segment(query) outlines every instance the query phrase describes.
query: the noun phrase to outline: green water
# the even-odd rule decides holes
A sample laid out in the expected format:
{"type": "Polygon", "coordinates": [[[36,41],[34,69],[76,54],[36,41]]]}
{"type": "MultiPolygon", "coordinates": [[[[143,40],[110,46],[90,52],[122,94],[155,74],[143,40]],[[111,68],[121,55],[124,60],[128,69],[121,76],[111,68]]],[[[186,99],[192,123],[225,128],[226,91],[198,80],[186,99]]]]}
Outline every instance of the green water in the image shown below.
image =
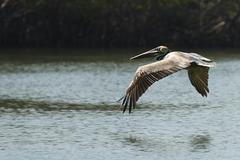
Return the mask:
{"type": "Polygon", "coordinates": [[[240,53],[236,51],[202,51],[204,55],[216,61],[218,66],[210,70],[209,84],[210,92],[208,98],[202,98],[191,85],[188,79],[186,71],[182,71],[168,77],[156,83],[141,97],[136,110],[131,114],[122,114],[116,101],[123,95],[137,67],[150,61],[129,62],[128,58],[133,55],[139,53],[139,50],[109,50],[105,51],[83,50],[0,50],[0,154],[1,160],[33,160],[66,160],[77,160],[81,159],[88,160],[95,160],[110,159],[114,160],[129,159],[143,160],[147,159],[154,160],[170,160],[174,159],[183,160],[199,159],[204,160],[238,160],[240,156],[240,108],[240,53]]]}

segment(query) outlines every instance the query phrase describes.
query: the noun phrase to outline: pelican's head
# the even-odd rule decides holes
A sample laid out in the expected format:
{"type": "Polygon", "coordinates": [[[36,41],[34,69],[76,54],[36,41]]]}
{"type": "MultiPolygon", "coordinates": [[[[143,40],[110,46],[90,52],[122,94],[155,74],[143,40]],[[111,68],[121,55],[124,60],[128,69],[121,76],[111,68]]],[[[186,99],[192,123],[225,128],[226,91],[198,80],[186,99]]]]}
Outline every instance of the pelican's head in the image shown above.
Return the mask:
{"type": "Polygon", "coordinates": [[[161,59],[158,57],[160,57],[164,56],[170,52],[171,51],[167,48],[169,47],[163,46],[159,46],[150,50],[135,56],[129,59],[131,60],[143,58],[150,57],[156,57],[156,59],[161,59]]]}

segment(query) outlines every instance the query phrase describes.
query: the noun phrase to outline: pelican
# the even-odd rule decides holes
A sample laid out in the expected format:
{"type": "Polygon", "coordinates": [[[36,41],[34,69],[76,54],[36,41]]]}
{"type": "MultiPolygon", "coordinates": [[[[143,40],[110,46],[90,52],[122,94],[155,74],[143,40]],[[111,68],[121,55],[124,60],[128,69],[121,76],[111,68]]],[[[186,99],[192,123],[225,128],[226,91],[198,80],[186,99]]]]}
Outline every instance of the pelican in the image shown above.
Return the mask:
{"type": "Polygon", "coordinates": [[[129,108],[129,114],[136,107],[136,103],[141,96],[153,83],[165,77],[183,69],[186,69],[188,72],[188,76],[192,85],[193,85],[199,94],[206,97],[209,92],[208,83],[208,74],[209,68],[214,66],[215,64],[213,61],[196,53],[189,53],[178,51],[173,51],[169,50],[167,46],[159,46],[148,51],[130,58],[130,60],[140,59],[143,58],[150,57],[154,56],[157,61],[152,63],[141,66],[137,69],[133,78],[127,89],[125,95],[119,100],[122,101],[123,113],[129,108]]]}

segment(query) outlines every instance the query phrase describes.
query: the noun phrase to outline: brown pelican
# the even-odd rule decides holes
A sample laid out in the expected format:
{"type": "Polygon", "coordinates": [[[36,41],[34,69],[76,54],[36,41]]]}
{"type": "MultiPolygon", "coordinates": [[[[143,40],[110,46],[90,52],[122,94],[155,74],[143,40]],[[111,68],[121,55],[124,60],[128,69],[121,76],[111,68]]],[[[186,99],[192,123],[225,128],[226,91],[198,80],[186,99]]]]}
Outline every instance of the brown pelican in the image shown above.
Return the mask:
{"type": "Polygon", "coordinates": [[[178,51],[171,51],[165,46],[159,46],[155,48],[143,53],[130,58],[130,60],[133,60],[142,58],[155,56],[157,61],[146,65],[140,66],[135,73],[133,79],[127,89],[125,95],[119,100],[122,100],[123,111],[124,113],[128,107],[131,114],[132,109],[134,109],[139,98],[153,83],[163,78],[180,70],[184,69],[188,70],[188,75],[191,83],[195,88],[203,97],[207,97],[207,93],[209,93],[208,84],[208,72],[209,68],[214,66],[214,62],[211,60],[200,55],[196,53],[189,53],[178,51]]]}

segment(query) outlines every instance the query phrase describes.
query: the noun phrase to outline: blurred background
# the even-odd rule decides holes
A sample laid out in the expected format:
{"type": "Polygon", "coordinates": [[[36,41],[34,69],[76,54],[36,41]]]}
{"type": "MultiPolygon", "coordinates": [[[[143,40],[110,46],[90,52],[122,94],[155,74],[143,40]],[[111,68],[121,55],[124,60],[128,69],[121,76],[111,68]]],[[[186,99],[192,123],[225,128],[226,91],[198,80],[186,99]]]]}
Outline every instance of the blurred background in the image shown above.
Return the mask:
{"type": "Polygon", "coordinates": [[[87,0],[89,1],[80,0],[0,0],[0,47],[50,47],[99,48],[116,48],[148,47],[156,46],[160,44],[164,44],[173,46],[202,47],[239,47],[240,43],[240,0],[148,0],[87,0]]]}
{"type": "Polygon", "coordinates": [[[121,160],[126,159],[147,160],[239,160],[240,154],[240,74],[240,0],[0,0],[0,160],[7,160],[104,160],[121,160]],[[210,93],[206,99],[200,96],[190,82],[186,71],[180,71],[153,84],[139,100],[136,108],[132,114],[122,114],[118,100],[123,95],[137,68],[142,65],[153,62],[153,58],[136,61],[129,61],[130,57],[160,45],[166,45],[172,50],[198,53],[216,62],[217,66],[209,70],[209,85],[210,93]]]}

